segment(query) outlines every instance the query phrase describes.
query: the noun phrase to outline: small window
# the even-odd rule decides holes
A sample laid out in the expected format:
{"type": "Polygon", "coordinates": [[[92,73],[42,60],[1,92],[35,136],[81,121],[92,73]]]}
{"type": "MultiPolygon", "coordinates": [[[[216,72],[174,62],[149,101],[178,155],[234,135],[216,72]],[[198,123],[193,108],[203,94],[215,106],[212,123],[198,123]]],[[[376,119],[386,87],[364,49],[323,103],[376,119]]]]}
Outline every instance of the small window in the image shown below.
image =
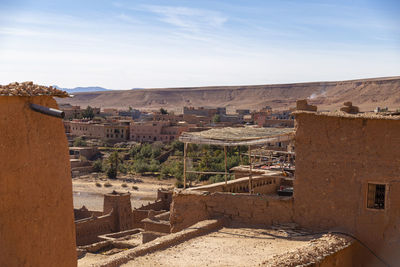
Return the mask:
{"type": "Polygon", "coordinates": [[[368,184],[367,206],[367,208],[376,209],[384,209],[385,207],[385,199],[386,185],[382,184],[368,184]]]}

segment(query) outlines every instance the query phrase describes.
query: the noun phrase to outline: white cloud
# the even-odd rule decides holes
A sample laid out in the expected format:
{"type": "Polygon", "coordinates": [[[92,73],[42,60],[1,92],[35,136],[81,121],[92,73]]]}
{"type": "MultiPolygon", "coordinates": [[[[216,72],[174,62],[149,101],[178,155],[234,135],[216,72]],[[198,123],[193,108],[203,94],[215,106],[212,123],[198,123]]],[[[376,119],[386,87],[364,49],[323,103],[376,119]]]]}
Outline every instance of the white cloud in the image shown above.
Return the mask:
{"type": "Polygon", "coordinates": [[[214,28],[221,28],[228,19],[227,16],[215,11],[208,10],[183,7],[150,5],[147,5],[142,7],[146,10],[156,14],[160,16],[159,20],[181,29],[196,32],[207,29],[214,28]]]}

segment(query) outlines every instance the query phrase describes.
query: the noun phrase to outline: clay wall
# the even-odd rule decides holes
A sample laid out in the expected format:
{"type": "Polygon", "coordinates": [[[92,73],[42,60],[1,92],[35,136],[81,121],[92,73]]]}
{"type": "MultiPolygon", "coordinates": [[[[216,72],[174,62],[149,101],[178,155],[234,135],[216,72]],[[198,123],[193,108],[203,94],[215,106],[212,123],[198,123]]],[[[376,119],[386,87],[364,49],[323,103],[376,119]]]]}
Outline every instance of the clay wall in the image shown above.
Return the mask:
{"type": "Polygon", "coordinates": [[[52,108],[58,108],[55,100],[48,96],[23,97],[11,96],[0,96],[0,258],[0,266],[76,266],[77,262],[76,257],[74,219],[72,196],[72,185],[67,141],[63,124],[61,119],[39,113],[30,109],[29,102],[52,108]]]}
{"type": "Polygon", "coordinates": [[[163,200],[156,200],[156,201],[149,203],[146,205],[139,208],[141,210],[153,210],[157,211],[162,210],[167,210],[166,207],[166,206],[163,200]]]}
{"type": "Polygon", "coordinates": [[[206,219],[223,216],[230,220],[244,223],[270,225],[274,223],[292,222],[293,218],[293,199],[290,197],[283,197],[263,195],[234,194],[228,193],[214,193],[194,191],[182,191],[178,193],[174,193],[170,216],[171,232],[177,232],[198,222],[206,219]]]}
{"type": "Polygon", "coordinates": [[[144,224],[141,221],[146,218],[148,217],[149,210],[134,210],[132,211],[133,215],[133,227],[136,228],[144,228],[144,224]]]}
{"type": "Polygon", "coordinates": [[[353,116],[341,117],[309,113],[300,113],[296,115],[297,124],[296,140],[296,178],[294,184],[294,199],[295,221],[304,227],[325,230],[334,229],[352,234],[361,240],[383,258],[393,265],[400,260],[398,255],[400,235],[398,227],[400,215],[400,125],[400,120],[388,119],[366,118],[353,116]],[[368,183],[386,184],[385,209],[373,209],[367,208],[368,183]]]}
{"type": "Polygon", "coordinates": [[[112,224],[112,231],[117,232],[127,230],[133,228],[133,217],[130,199],[130,193],[113,193],[109,194],[105,194],[104,199],[103,212],[106,213],[112,212],[113,217],[111,222],[112,224]]]}
{"type": "Polygon", "coordinates": [[[79,246],[91,244],[99,241],[98,236],[103,234],[107,234],[112,232],[113,224],[113,219],[114,219],[112,214],[102,216],[98,217],[93,217],[86,219],[80,220],[75,222],[76,230],[76,244],[79,246]]]}
{"type": "Polygon", "coordinates": [[[74,219],[76,220],[80,220],[86,218],[88,218],[92,216],[92,212],[88,210],[85,206],[83,206],[79,209],[74,209],[74,219]]]}
{"type": "MultiPolygon", "coordinates": [[[[214,192],[221,192],[242,193],[249,192],[249,181],[247,176],[242,178],[228,181],[226,185],[225,182],[221,182],[208,185],[190,188],[189,190],[203,191],[214,192]]],[[[276,193],[281,183],[281,178],[272,176],[257,176],[252,178],[252,186],[254,193],[265,194],[271,194],[276,193]]]]}

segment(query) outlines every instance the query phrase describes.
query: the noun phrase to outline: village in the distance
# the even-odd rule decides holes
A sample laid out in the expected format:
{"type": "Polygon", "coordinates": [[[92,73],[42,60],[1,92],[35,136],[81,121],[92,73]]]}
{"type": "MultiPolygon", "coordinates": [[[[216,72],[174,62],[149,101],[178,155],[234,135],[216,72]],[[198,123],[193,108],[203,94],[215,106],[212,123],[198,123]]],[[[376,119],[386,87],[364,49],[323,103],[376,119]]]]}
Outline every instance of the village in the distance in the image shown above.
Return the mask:
{"type": "Polygon", "coordinates": [[[112,0],[16,1],[0,1],[0,267],[204,267],[400,267],[400,1],[288,0],[251,1],[241,0],[112,0]]]}
{"type": "MultiPolygon", "coordinates": [[[[378,107],[373,111],[362,111],[348,100],[337,111],[322,111],[308,99],[298,99],[295,107],[288,110],[274,110],[268,106],[259,110],[239,109],[229,115],[225,107],[184,107],[179,115],[162,108],[152,111],[78,106],[64,103],[58,105],[54,98],[68,100],[68,93],[52,87],[36,85],[32,82],[15,83],[0,87],[0,113],[5,115],[1,121],[2,151],[9,151],[1,166],[6,187],[0,211],[14,215],[2,217],[1,224],[11,230],[3,233],[5,249],[0,260],[14,267],[28,260],[32,266],[49,266],[58,260],[65,266],[154,266],[166,264],[173,266],[227,265],[254,266],[391,266],[398,261],[397,248],[393,243],[397,238],[398,201],[400,188],[397,182],[400,111],[378,107]],[[35,183],[26,183],[26,177],[35,177],[35,183]],[[35,228],[39,221],[23,218],[40,218],[40,227],[35,228]],[[40,257],[35,251],[49,251],[40,257]],[[25,244],[36,244],[24,250],[25,244]]],[[[366,81],[370,85],[380,84],[375,81],[366,81]]]]}

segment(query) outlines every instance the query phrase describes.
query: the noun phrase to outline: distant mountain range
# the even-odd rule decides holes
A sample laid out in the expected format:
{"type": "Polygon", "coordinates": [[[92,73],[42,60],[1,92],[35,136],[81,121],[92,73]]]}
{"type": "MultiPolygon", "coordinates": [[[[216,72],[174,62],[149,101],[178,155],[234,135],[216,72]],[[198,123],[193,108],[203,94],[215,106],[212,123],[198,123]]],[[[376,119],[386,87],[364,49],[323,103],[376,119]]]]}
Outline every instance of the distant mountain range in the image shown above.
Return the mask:
{"type": "Polygon", "coordinates": [[[108,89],[101,87],[84,87],[66,88],[60,88],[60,87],[56,85],[52,86],[58,89],[63,90],[69,93],[70,94],[81,92],[93,92],[104,91],[108,91],[112,89],[108,89]]]}
{"type": "MultiPolygon", "coordinates": [[[[66,88],[62,88],[56,85],[53,85],[53,87],[65,91],[70,94],[76,93],[87,92],[93,92],[110,91],[114,89],[109,89],[101,87],[96,86],[92,87],[84,87],[66,88]]],[[[130,90],[142,89],[144,88],[133,88],[130,90]]]]}
{"type": "Polygon", "coordinates": [[[282,84],[239,86],[218,86],[183,88],[169,88],[122,90],[109,90],[101,92],[82,92],[74,94],[74,98],[67,98],[56,100],[60,103],[69,103],[74,105],[117,108],[128,108],[129,106],[140,109],[156,110],[162,108],[181,113],[183,106],[206,107],[226,107],[230,109],[259,109],[266,106],[270,106],[275,109],[287,109],[296,106],[296,99],[308,99],[311,104],[318,105],[319,110],[337,110],[347,101],[351,101],[363,111],[372,110],[377,106],[390,108],[395,110],[400,108],[400,76],[392,77],[372,78],[353,80],[282,84]]]}

